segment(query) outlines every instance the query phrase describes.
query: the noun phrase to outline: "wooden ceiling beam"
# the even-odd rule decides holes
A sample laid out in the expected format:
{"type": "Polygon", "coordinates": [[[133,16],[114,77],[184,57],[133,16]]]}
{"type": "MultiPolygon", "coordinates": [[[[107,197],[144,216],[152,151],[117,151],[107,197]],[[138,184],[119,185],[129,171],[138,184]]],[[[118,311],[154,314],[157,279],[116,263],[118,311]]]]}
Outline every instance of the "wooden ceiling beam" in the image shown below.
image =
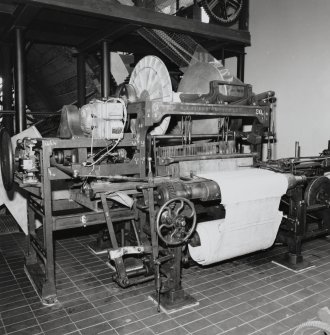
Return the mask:
{"type": "Polygon", "coordinates": [[[83,42],[83,39],[82,39],[77,36],[70,35],[66,34],[67,35],[61,35],[57,33],[49,32],[43,32],[29,29],[26,33],[25,39],[30,41],[36,43],[67,46],[76,46],[82,42],[83,42]]]}
{"type": "Polygon", "coordinates": [[[40,11],[41,8],[37,6],[27,4],[22,7],[19,7],[15,10],[14,15],[15,18],[12,25],[12,28],[18,27],[23,28],[27,28],[30,24],[36,17],[40,11]]]}
{"type": "Polygon", "coordinates": [[[89,15],[114,21],[134,24],[154,28],[179,32],[193,36],[198,36],[210,39],[222,40],[234,42],[246,45],[250,45],[250,33],[246,31],[241,31],[232,29],[218,25],[204,23],[194,20],[159,13],[149,9],[132,6],[122,5],[113,1],[101,0],[18,0],[21,2],[64,11],[70,11],[84,15],[89,15]]]}
{"type": "Polygon", "coordinates": [[[85,52],[96,46],[101,44],[102,41],[106,40],[110,42],[110,43],[126,35],[139,28],[139,26],[131,24],[127,24],[129,25],[121,25],[114,29],[102,29],[86,39],[86,40],[77,47],[78,52],[85,52]]]}
{"type": "Polygon", "coordinates": [[[12,15],[12,18],[8,24],[3,28],[1,39],[4,41],[9,41],[13,31],[18,27],[21,28],[26,29],[30,24],[36,17],[40,11],[40,7],[26,4],[27,5],[22,5],[16,6],[14,11],[12,15]]]}
{"type": "Polygon", "coordinates": [[[14,4],[4,3],[0,3],[0,13],[5,14],[13,15],[14,11],[15,13],[16,5],[14,4]]]}

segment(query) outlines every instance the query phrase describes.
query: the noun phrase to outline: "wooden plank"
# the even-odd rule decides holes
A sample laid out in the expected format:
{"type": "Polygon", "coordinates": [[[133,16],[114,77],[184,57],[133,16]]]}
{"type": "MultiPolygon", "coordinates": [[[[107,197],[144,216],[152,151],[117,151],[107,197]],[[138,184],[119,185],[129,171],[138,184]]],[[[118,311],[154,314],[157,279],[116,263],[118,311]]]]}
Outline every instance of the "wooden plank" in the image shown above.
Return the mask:
{"type": "Polygon", "coordinates": [[[83,38],[80,38],[76,36],[65,34],[67,35],[62,35],[57,33],[40,31],[28,29],[26,33],[26,40],[32,41],[36,43],[57,45],[68,46],[76,46],[80,43],[83,42],[83,38]]]}
{"type": "Polygon", "coordinates": [[[127,24],[129,25],[119,25],[116,29],[110,28],[112,29],[103,29],[97,32],[91,36],[87,38],[84,42],[77,46],[78,51],[81,52],[86,51],[95,46],[100,44],[103,40],[108,40],[106,41],[112,42],[125,35],[139,28],[139,26],[133,25],[127,24]]]}
{"type": "Polygon", "coordinates": [[[13,4],[0,3],[0,13],[12,15],[14,12],[16,8],[16,6],[17,5],[13,4]]]}
{"type": "Polygon", "coordinates": [[[33,6],[27,5],[22,8],[18,8],[15,12],[14,14],[15,18],[13,24],[13,29],[14,27],[18,27],[25,28],[29,26],[29,25],[35,18],[38,14],[41,8],[37,6],[33,6]]]}
{"type": "Polygon", "coordinates": [[[204,23],[183,18],[159,13],[149,9],[127,6],[117,3],[104,0],[21,0],[22,2],[56,9],[64,11],[71,11],[85,15],[90,15],[115,21],[123,21],[126,23],[130,23],[147,27],[162,29],[168,31],[169,30],[196,36],[204,37],[208,39],[223,40],[240,43],[246,45],[250,45],[250,36],[249,32],[236,30],[217,25],[204,23]]]}

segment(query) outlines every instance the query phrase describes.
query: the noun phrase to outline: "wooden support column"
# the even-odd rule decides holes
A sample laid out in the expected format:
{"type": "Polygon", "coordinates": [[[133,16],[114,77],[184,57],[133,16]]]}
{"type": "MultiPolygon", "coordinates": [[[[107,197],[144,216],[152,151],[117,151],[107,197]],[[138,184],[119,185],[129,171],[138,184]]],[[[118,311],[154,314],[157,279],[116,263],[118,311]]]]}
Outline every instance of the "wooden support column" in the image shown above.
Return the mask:
{"type": "Polygon", "coordinates": [[[248,31],[249,29],[249,0],[245,0],[239,20],[239,29],[242,30],[248,31]]]}
{"type": "Polygon", "coordinates": [[[15,30],[16,54],[15,73],[15,98],[16,120],[16,134],[26,129],[26,116],[25,79],[25,59],[24,51],[25,53],[24,46],[24,32],[22,28],[18,27],[15,30]]]}
{"type": "Polygon", "coordinates": [[[192,17],[193,19],[201,22],[202,20],[202,11],[200,6],[199,5],[197,0],[194,0],[193,9],[192,17]]]}
{"type": "Polygon", "coordinates": [[[102,98],[107,99],[108,99],[110,92],[110,56],[109,45],[108,41],[103,41],[102,44],[102,79],[101,77],[102,98]]]}
{"type": "Polygon", "coordinates": [[[77,103],[79,108],[83,106],[86,102],[86,74],[85,57],[84,53],[78,53],[77,56],[77,103]]]}
{"type": "MultiPolygon", "coordinates": [[[[2,70],[2,78],[3,100],[3,110],[13,110],[13,78],[12,69],[11,46],[8,44],[4,44],[1,46],[2,70]]],[[[11,115],[3,115],[3,125],[8,131],[11,136],[14,134],[14,117],[11,115]]]]}
{"type": "Polygon", "coordinates": [[[243,83],[244,81],[245,63],[245,54],[243,50],[243,53],[239,53],[237,57],[237,75],[238,79],[240,79],[243,83]]]}

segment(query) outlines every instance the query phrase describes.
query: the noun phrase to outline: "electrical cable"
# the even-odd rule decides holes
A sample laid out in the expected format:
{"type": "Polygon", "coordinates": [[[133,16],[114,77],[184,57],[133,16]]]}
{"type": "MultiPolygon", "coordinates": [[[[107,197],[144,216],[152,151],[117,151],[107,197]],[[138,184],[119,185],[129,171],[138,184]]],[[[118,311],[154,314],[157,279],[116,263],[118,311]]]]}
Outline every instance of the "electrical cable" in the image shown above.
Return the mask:
{"type": "Polygon", "coordinates": [[[126,105],[123,99],[119,98],[109,98],[108,100],[103,103],[114,102],[118,102],[122,104],[124,114],[123,127],[120,135],[114,145],[109,149],[95,161],[94,161],[91,163],[86,163],[83,165],[87,167],[91,167],[93,166],[99,162],[104,158],[111,153],[111,152],[119,143],[122,138],[123,132],[124,134],[124,130],[127,120],[127,110],[126,105]]]}

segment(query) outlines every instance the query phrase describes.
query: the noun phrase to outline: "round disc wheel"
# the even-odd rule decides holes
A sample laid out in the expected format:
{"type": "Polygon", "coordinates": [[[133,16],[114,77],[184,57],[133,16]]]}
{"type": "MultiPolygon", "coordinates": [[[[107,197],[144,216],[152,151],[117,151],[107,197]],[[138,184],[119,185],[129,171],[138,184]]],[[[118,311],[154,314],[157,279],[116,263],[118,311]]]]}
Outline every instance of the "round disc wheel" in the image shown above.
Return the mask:
{"type": "Polygon", "coordinates": [[[0,131],[0,160],[1,172],[3,184],[6,190],[9,191],[12,189],[14,181],[14,157],[13,150],[11,142],[11,138],[9,134],[5,128],[1,128],[0,131]]]}
{"type": "MultiPolygon", "coordinates": [[[[173,96],[172,86],[169,73],[165,65],[160,58],[153,56],[146,56],[139,61],[135,67],[130,77],[129,84],[133,86],[138,100],[143,101],[155,101],[172,102],[173,96]]],[[[152,135],[164,135],[167,129],[170,121],[170,117],[165,117],[158,126],[157,126],[149,133],[152,135]]]]}
{"type": "MultiPolygon", "coordinates": [[[[178,88],[178,92],[193,94],[207,94],[210,90],[210,82],[216,80],[225,81],[229,83],[241,83],[238,79],[233,77],[230,73],[228,69],[224,68],[221,63],[205,63],[199,62],[188,67],[181,80],[178,88]]],[[[219,117],[216,118],[212,118],[193,120],[192,123],[192,134],[219,134],[219,117]]],[[[231,95],[239,95],[239,93],[235,91],[238,87],[227,85],[219,85],[219,92],[225,96],[231,95]]],[[[173,133],[181,133],[181,121],[178,120],[178,125],[173,133]]]]}
{"type": "Polygon", "coordinates": [[[310,206],[320,204],[325,204],[330,201],[330,181],[327,177],[323,176],[322,176],[315,179],[309,183],[305,191],[305,195],[304,195],[307,206],[310,206]]]}

